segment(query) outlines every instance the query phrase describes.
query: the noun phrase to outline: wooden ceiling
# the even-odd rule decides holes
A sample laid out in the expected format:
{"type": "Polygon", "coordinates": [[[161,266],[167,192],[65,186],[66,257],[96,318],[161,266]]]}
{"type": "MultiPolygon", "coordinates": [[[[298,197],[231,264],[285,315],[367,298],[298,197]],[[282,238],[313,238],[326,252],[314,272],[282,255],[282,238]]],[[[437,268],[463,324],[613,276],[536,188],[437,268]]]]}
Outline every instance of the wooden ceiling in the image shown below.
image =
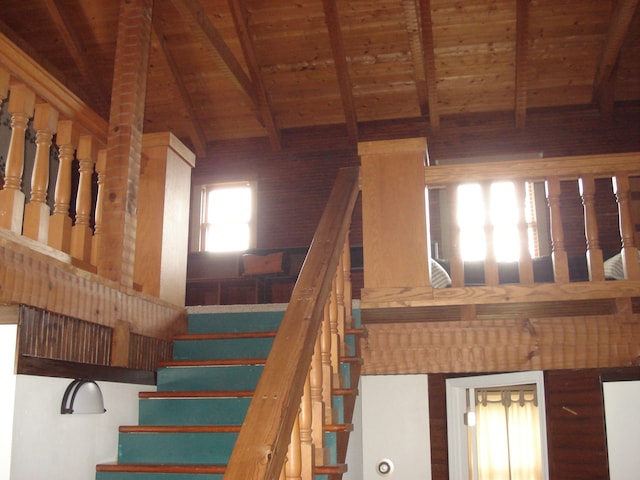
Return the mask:
{"type": "MultiPolygon", "coordinates": [[[[266,136],[274,148],[280,148],[283,132],[306,127],[340,125],[354,145],[363,126],[382,120],[422,119],[428,132],[437,132],[443,119],[487,112],[509,112],[517,129],[525,127],[531,109],[594,105],[608,116],[620,102],[640,102],[640,8],[635,0],[155,0],[152,43],[145,115],[145,132],[170,130],[203,156],[216,141],[266,136]]],[[[33,55],[107,119],[113,73],[119,0],[3,0],[0,9],[0,30],[33,55]]]]}

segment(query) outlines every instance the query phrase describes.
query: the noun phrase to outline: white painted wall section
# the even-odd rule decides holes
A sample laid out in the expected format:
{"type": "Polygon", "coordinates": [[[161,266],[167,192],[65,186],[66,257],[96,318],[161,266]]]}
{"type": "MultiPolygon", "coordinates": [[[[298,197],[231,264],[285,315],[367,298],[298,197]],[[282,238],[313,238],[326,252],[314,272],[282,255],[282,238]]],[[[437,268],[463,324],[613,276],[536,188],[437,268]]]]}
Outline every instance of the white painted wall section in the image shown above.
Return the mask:
{"type": "Polygon", "coordinates": [[[640,429],[640,381],[623,381],[619,382],[603,382],[607,444],[609,460],[609,471],[611,480],[637,480],[640,476],[640,457],[638,447],[638,433],[640,429]]]}

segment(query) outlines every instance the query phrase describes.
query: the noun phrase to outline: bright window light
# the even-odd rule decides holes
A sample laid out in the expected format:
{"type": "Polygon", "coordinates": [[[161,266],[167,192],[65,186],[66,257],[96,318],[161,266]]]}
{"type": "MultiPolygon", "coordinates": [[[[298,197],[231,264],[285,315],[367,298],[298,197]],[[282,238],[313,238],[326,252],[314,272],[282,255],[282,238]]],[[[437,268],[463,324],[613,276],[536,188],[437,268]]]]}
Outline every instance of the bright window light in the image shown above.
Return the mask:
{"type": "Polygon", "coordinates": [[[216,184],[205,187],[203,191],[204,199],[204,211],[202,227],[204,250],[214,252],[225,252],[245,250],[252,247],[252,231],[254,220],[254,195],[252,185],[246,182],[229,184],[216,184]]]}
{"type": "MultiPolygon", "coordinates": [[[[485,224],[488,218],[493,228],[493,242],[494,254],[497,261],[518,261],[520,250],[518,226],[518,215],[516,197],[516,190],[513,182],[496,182],[490,185],[489,205],[485,205],[485,200],[480,184],[463,184],[458,187],[458,204],[457,219],[460,232],[460,247],[463,260],[475,261],[484,260],[486,252],[485,224]]],[[[525,220],[528,226],[530,240],[535,238],[535,218],[533,206],[533,187],[527,184],[525,199],[525,220]]]]}

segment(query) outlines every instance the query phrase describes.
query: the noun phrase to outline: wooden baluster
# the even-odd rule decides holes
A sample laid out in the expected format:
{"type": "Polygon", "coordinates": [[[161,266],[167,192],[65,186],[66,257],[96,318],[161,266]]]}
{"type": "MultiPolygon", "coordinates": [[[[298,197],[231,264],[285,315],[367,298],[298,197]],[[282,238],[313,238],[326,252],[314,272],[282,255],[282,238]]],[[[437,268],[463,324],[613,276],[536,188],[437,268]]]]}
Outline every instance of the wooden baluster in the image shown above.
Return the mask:
{"type": "Polygon", "coordinates": [[[311,372],[309,372],[306,379],[304,387],[299,418],[300,424],[300,440],[301,458],[302,478],[305,480],[313,480],[313,473],[315,461],[315,455],[312,434],[312,416],[313,414],[311,392],[311,372]]]}
{"type": "Polygon", "coordinates": [[[98,153],[96,165],[97,181],[97,195],[95,211],[94,237],[92,242],[91,261],[92,265],[96,266],[98,262],[99,242],[100,242],[102,226],[102,211],[104,203],[104,188],[106,165],[106,149],[101,149],[98,153]]]}
{"type": "Polygon", "coordinates": [[[569,281],[568,260],[564,244],[564,236],[561,216],[560,199],[560,179],[556,176],[552,176],[547,178],[545,185],[546,187],[546,193],[550,219],[550,229],[552,245],[552,258],[555,282],[560,283],[565,283],[569,281]]]}
{"type": "Polygon", "coordinates": [[[631,214],[630,197],[630,186],[628,174],[618,174],[612,178],[614,193],[618,204],[619,222],[619,226],[622,246],[621,251],[623,266],[626,280],[640,280],[640,266],[638,260],[638,251],[634,244],[634,222],[631,214]]]}
{"type": "Polygon", "coordinates": [[[31,188],[30,201],[25,207],[25,213],[23,229],[23,235],[47,245],[48,238],[49,222],[51,212],[47,200],[47,192],[49,184],[49,167],[52,138],[56,131],[58,120],[58,112],[49,105],[43,103],[35,106],[33,126],[36,131],[36,151],[31,180],[31,188]]]}
{"type": "Polygon", "coordinates": [[[79,140],[77,156],[79,163],[79,181],[76,199],[76,215],[75,224],[72,228],[71,243],[71,255],[82,262],[88,264],[91,262],[92,243],[92,230],[90,225],[91,213],[91,200],[92,176],[97,155],[97,143],[91,136],[83,135],[79,140]]]}
{"type": "Polygon", "coordinates": [[[24,166],[25,146],[25,135],[29,118],[33,116],[35,105],[35,94],[24,85],[23,84],[12,86],[9,98],[8,111],[11,115],[11,125],[12,129],[5,168],[4,188],[0,192],[0,227],[10,230],[21,235],[23,221],[25,196],[21,189],[24,166]]]}
{"type": "Polygon", "coordinates": [[[57,141],[59,149],[59,165],[55,188],[55,193],[54,210],[50,220],[49,241],[50,246],[64,252],[70,253],[71,240],[71,230],[72,222],[69,211],[71,192],[71,172],[74,155],[78,141],[78,134],[72,121],[65,120],[58,123],[58,128],[57,141]]]}
{"type": "Polygon", "coordinates": [[[297,414],[291,434],[291,438],[288,449],[285,476],[286,480],[302,480],[301,472],[302,474],[301,463],[300,426],[299,416],[297,414]]]}
{"type": "Polygon", "coordinates": [[[595,179],[591,174],[582,176],[579,180],[579,188],[582,199],[584,213],[584,217],[586,244],[586,255],[590,281],[600,281],[604,280],[604,273],[603,254],[599,242],[597,218],[595,207],[595,179]]]}
{"type": "Polygon", "coordinates": [[[491,211],[491,183],[487,182],[481,184],[485,215],[484,224],[484,229],[486,249],[484,266],[485,280],[485,284],[492,286],[498,285],[499,281],[498,265],[497,264],[494,243],[494,228],[490,213],[491,211]]]}
{"type": "Polygon", "coordinates": [[[345,328],[353,328],[352,303],[352,291],[351,268],[351,259],[350,248],[349,233],[347,233],[343,256],[344,288],[345,321],[345,328]]]}
{"type": "Polygon", "coordinates": [[[325,463],[324,434],[324,429],[325,413],[323,397],[323,371],[321,353],[321,340],[322,334],[320,331],[316,338],[314,353],[312,357],[310,375],[310,391],[312,402],[312,432],[313,443],[315,447],[315,460],[317,464],[322,465],[325,463]]]}
{"type": "Polygon", "coordinates": [[[458,206],[458,185],[448,185],[446,189],[450,211],[449,215],[450,219],[450,237],[451,241],[450,264],[450,272],[452,287],[464,287],[464,266],[461,255],[460,246],[460,231],[457,214],[458,206]]]}
{"type": "Polygon", "coordinates": [[[338,330],[338,316],[339,318],[337,298],[336,278],[334,277],[332,283],[330,299],[330,332],[331,340],[330,347],[331,363],[333,378],[333,385],[337,386],[341,385],[340,374],[340,342],[338,330]]]}
{"type": "Polygon", "coordinates": [[[287,463],[288,461],[285,455],[285,460],[284,460],[282,468],[279,476],[279,480],[286,480],[286,473],[287,463]]]}
{"type": "Polygon", "coordinates": [[[333,380],[331,361],[331,341],[330,312],[330,307],[328,302],[324,308],[324,316],[321,328],[321,352],[322,374],[322,379],[323,385],[322,390],[322,394],[324,406],[325,424],[333,424],[332,394],[333,380]]]}
{"type": "Polygon", "coordinates": [[[534,283],[533,265],[529,247],[528,228],[525,213],[526,204],[525,200],[526,196],[526,182],[522,181],[515,181],[514,184],[516,196],[516,206],[518,214],[518,230],[520,247],[519,258],[519,277],[520,283],[529,285],[534,283]]]}
{"type": "Polygon", "coordinates": [[[342,254],[339,259],[339,263],[337,269],[335,281],[337,309],[337,320],[338,358],[345,354],[345,346],[344,342],[345,338],[345,312],[344,295],[345,287],[344,264],[344,255],[342,254]]]}

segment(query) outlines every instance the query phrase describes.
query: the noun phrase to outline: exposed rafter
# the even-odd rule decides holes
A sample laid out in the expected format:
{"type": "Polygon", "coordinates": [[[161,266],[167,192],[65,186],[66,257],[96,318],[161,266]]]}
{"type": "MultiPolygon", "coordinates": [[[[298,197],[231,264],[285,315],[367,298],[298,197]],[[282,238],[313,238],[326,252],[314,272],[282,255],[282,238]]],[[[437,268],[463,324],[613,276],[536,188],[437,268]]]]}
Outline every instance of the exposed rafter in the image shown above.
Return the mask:
{"type": "Polygon", "coordinates": [[[329,32],[329,37],[340,90],[343,109],[348,134],[350,139],[357,141],[358,136],[357,117],[353,96],[352,87],[342,33],[340,25],[336,2],[335,0],[323,0],[323,4],[326,24],[329,32]]]}
{"type": "Polygon", "coordinates": [[[250,78],[249,78],[236,58],[218,31],[208,17],[198,0],[171,0],[175,7],[186,22],[201,44],[211,54],[210,59],[224,71],[230,74],[230,78],[234,81],[251,100],[254,106],[258,105],[256,94],[250,78]]]}
{"type": "Polygon", "coordinates": [[[420,10],[420,28],[422,32],[422,43],[424,55],[424,67],[427,86],[429,116],[430,126],[433,131],[438,131],[440,126],[440,117],[438,109],[437,80],[436,76],[435,55],[435,51],[431,11],[431,4],[430,0],[419,0],[420,10]]]}
{"type": "Polygon", "coordinates": [[[517,128],[524,128],[526,123],[527,93],[528,63],[529,13],[529,0],[517,0],[516,15],[516,50],[515,73],[515,123],[517,128]]]}
{"type": "Polygon", "coordinates": [[[263,124],[267,131],[272,147],[277,150],[281,150],[281,135],[274,118],[268,94],[264,82],[249,27],[248,14],[241,0],[229,0],[229,5],[234,19],[234,23],[236,28],[257,96],[257,104],[261,114],[263,124]]]}
{"type": "Polygon", "coordinates": [[[152,31],[160,47],[161,54],[171,73],[172,79],[171,84],[176,91],[177,97],[181,102],[189,117],[189,135],[196,151],[197,157],[204,157],[206,154],[206,137],[201,127],[195,112],[187,90],[182,81],[175,61],[163,33],[157,16],[154,13],[152,27],[152,31]]]}
{"type": "Polygon", "coordinates": [[[603,112],[612,112],[614,96],[613,94],[614,74],[619,55],[633,17],[638,6],[639,0],[618,0],[615,4],[611,17],[609,28],[602,52],[596,70],[594,82],[593,101],[598,104],[603,112]]]}
{"type": "Polygon", "coordinates": [[[75,33],[74,29],[69,27],[69,23],[63,11],[59,8],[57,0],[44,0],[47,9],[50,17],[74,62],[78,70],[82,76],[88,92],[94,99],[100,110],[106,112],[108,111],[109,99],[102,81],[95,68],[90,64],[89,60],[82,47],[82,43],[75,33]]]}
{"type": "Polygon", "coordinates": [[[420,110],[422,115],[426,115],[428,111],[428,98],[427,87],[425,75],[424,54],[422,44],[422,38],[418,16],[419,6],[416,0],[404,0],[403,3],[409,38],[409,43],[413,61],[416,90],[420,110]]]}

